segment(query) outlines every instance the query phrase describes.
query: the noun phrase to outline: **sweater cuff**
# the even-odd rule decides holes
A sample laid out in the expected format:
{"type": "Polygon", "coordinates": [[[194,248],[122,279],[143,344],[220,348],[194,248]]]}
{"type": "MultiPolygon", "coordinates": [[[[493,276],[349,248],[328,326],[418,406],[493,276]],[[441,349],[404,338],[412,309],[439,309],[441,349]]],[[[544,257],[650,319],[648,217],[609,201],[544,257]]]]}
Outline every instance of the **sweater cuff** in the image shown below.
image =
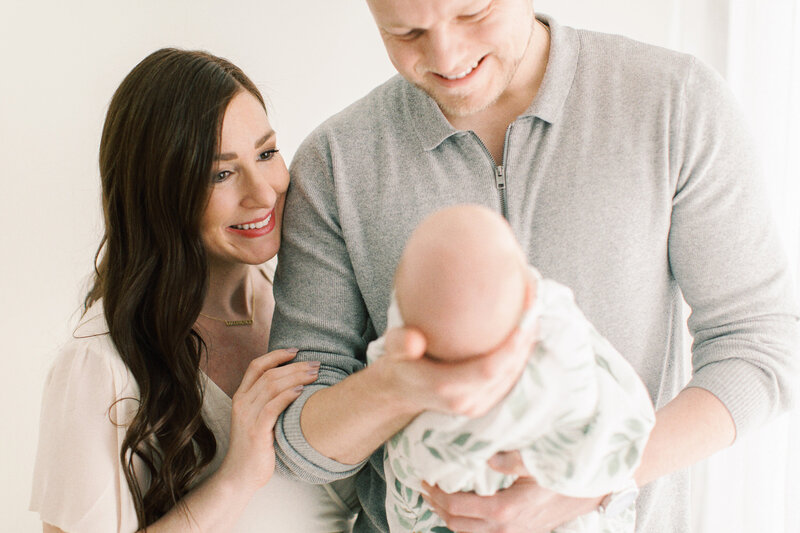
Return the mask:
{"type": "Polygon", "coordinates": [[[718,398],[728,410],[734,422],[737,439],[752,429],[761,425],[774,415],[776,400],[772,391],[776,391],[776,384],[769,374],[750,363],[740,359],[729,359],[707,365],[700,369],[694,374],[687,387],[694,387],[706,390],[718,398]]]}
{"type": "Polygon", "coordinates": [[[281,472],[310,483],[321,484],[351,476],[359,471],[367,460],[355,465],[344,464],[321,454],[308,443],[302,432],[300,424],[300,416],[305,403],[312,394],[326,387],[325,385],[306,386],[303,392],[279,417],[276,426],[275,437],[276,467],[281,472]]]}

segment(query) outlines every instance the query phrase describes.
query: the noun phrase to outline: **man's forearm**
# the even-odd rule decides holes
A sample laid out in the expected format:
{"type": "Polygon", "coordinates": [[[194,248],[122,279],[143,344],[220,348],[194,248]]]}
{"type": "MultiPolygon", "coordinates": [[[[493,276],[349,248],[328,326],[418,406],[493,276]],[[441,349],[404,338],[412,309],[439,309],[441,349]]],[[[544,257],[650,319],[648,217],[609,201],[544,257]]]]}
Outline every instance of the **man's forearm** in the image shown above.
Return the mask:
{"type": "Polygon", "coordinates": [[[660,477],[689,466],[732,444],[736,436],[735,424],[727,408],[711,393],[704,389],[696,388],[686,388],[673,400],[656,413],[656,423],[644,452],[641,464],[636,473],[635,478],[638,485],[642,486],[660,477]]]}
{"type": "Polygon", "coordinates": [[[375,369],[370,366],[335,385],[316,392],[306,402],[301,415],[301,429],[308,443],[321,454],[344,464],[357,464],[364,460],[395,433],[407,425],[417,414],[403,409],[399,402],[393,400],[382,385],[375,369]]]}
{"type": "Polygon", "coordinates": [[[482,415],[504,397],[513,386],[528,358],[518,356],[529,353],[533,342],[534,330],[517,330],[493,352],[456,363],[440,362],[425,357],[425,338],[416,330],[398,328],[387,333],[386,352],[370,365],[339,382],[312,394],[303,406],[299,422],[305,442],[323,456],[346,465],[355,465],[366,459],[371,453],[423,411],[430,410],[473,417],[482,415]]]}

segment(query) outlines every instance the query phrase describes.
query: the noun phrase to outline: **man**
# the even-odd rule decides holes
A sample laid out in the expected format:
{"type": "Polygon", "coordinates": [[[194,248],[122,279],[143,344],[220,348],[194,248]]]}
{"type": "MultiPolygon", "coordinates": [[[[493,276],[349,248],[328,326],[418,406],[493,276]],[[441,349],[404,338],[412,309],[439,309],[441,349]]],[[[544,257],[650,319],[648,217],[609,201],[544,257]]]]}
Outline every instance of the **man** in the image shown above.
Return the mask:
{"type": "Polygon", "coordinates": [[[509,220],[530,261],[545,275],[571,287],[583,312],[639,372],[657,409],[657,422],[632,485],[596,498],[573,499],[539,488],[514,453],[495,457],[496,469],[522,475],[512,487],[489,498],[430,489],[429,501],[453,531],[544,532],[599,506],[611,513],[618,503],[637,494],[638,532],[689,532],[689,488],[686,467],[733,442],[735,436],[765,421],[797,400],[792,393],[797,367],[797,318],[788,271],[762,193],[752,146],[721,79],[690,57],[618,37],[574,30],[546,17],[535,18],[531,0],[367,0],[392,61],[400,74],[320,126],[299,148],[293,163],[275,291],[277,304],[271,346],[300,346],[300,359],[321,359],[320,377],[284,415],[276,433],[278,457],[284,468],[302,479],[318,483],[358,472],[358,495],[364,509],[355,531],[386,531],[381,443],[425,409],[479,416],[503,396],[519,372],[508,353],[529,348],[532,339],[517,331],[497,350],[469,363],[442,365],[424,358],[425,338],[409,328],[390,332],[386,356],[361,371],[366,344],[385,329],[392,274],[408,235],[423,217],[436,209],[456,203],[477,203],[498,210],[509,220]],[[694,338],[691,362],[683,356],[681,293],[692,309],[689,325],[694,338]]]}

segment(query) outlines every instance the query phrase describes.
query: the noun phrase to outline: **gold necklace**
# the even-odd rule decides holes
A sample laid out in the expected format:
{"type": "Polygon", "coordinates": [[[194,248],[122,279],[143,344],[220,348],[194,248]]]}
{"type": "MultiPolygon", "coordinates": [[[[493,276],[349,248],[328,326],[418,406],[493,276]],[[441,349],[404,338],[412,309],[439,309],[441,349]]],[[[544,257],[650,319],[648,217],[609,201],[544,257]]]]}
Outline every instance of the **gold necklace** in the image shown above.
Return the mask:
{"type": "Polygon", "coordinates": [[[237,326],[251,326],[254,322],[256,298],[255,297],[255,291],[251,273],[250,282],[252,294],[251,303],[251,313],[249,319],[235,320],[227,320],[211,316],[203,313],[198,313],[203,317],[224,323],[226,327],[237,326]]]}

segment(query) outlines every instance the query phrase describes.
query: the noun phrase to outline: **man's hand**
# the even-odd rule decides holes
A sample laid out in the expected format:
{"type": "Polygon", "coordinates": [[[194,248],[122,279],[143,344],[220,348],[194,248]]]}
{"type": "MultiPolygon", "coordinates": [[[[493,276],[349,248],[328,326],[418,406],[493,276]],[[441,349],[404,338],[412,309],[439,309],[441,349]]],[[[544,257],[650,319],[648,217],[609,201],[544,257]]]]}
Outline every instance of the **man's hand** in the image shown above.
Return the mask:
{"type": "MultiPolygon", "coordinates": [[[[386,333],[384,355],[362,370],[351,375],[335,385],[318,390],[308,398],[301,415],[301,430],[310,445],[321,454],[344,464],[355,465],[365,460],[370,454],[422,412],[427,410],[476,417],[488,412],[510,391],[523,371],[536,338],[536,325],[523,320],[500,346],[491,352],[456,363],[439,362],[425,356],[426,341],[422,333],[413,328],[395,328],[386,333]]],[[[531,309],[535,300],[535,281],[532,277],[525,300],[525,311],[531,309]]]]}
{"type": "Polygon", "coordinates": [[[512,486],[491,496],[479,496],[473,493],[459,493],[449,494],[423,483],[423,488],[428,494],[425,498],[451,530],[466,533],[548,533],[557,527],[579,516],[597,509],[603,498],[573,498],[561,495],[539,486],[525,467],[518,451],[496,454],[490,461],[490,466],[500,472],[520,476],[512,486]]]}
{"type": "Polygon", "coordinates": [[[394,391],[397,403],[408,403],[407,412],[417,413],[427,410],[476,417],[484,414],[503,398],[513,386],[524,368],[534,339],[528,332],[514,331],[502,345],[492,352],[461,362],[442,362],[427,358],[420,351],[412,355],[411,350],[395,348],[401,345],[418,344],[421,334],[409,328],[398,328],[387,333],[386,354],[372,365],[374,371],[380,370],[385,392],[394,391]]]}
{"type": "MultiPolygon", "coordinates": [[[[391,396],[384,400],[393,403],[404,404],[404,411],[414,415],[426,410],[476,417],[483,415],[498,403],[511,389],[522,372],[537,336],[537,324],[523,320],[498,347],[488,353],[457,362],[443,362],[424,357],[426,342],[423,335],[414,328],[397,328],[386,333],[385,354],[366,369],[376,373],[382,390],[391,396]]],[[[524,306],[524,314],[532,308],[536,297],[536,281],[532,277],[528,284],[524,306]]]]}

